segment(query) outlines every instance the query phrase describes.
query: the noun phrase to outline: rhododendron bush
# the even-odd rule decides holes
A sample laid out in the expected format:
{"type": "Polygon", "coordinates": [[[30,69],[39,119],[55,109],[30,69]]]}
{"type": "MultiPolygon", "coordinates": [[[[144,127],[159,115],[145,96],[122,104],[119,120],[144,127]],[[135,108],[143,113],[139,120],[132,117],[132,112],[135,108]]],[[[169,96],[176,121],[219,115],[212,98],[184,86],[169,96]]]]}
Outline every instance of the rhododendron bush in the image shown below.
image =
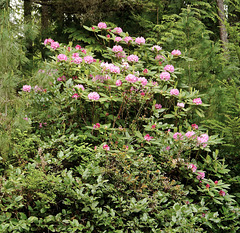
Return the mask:
{"type": "MultiPolygon", "coordinates": [[[[164,51],[161,45],[148,44],[147,40],[140,36],[136,38],[130,36],[119,27],[111,28],[101,21],[97,26],[86,29],[95,34],[102,45],[107,45],[100,57],[78,44],[64,45],[49,38],[43,44],[52,51],[52,55],[36,76],[35,82],[24,84],[20,95],[27,101],[25,121],[32,126],[33,133],[39,136],[34,142],[37,147],[34,154],[22,156],[19,160],[22,164],[22,171],[12,172],[14,178],[19,172],[18,185],[23,188],[19,199],[14,200],[22,205],[12,207],[25,214],[27,220],[26,227],[32,231],[48,230],[55,232],[161,232],[218,232],[224,229],[237,229],[236,222],[230,220],[236,218],[237,211],[233,197],[229,192],[229,185],[225,182],[228,171],[223,161],[218,159],[218,151],[211,152],[212,145],[220,143],[218,137],[209,135],[202,125],[195,125],[194,118],[196,114],[202,117],[205,106],[197,90],[178,84],[178,75],[181,70],[176,63],[184,55],[178,50],[164,51]],[[44,179],[46,186],[35,187],[33,177],[38,177],[38,172],[43,180],[36,178],[41,185],[44,179]],[[31,186],[38,193],[29,200],[25,199],[31,194],[31,186]],[[24,213],[24,203],[31,207],[24,213]],[[22,180],[28,180],[29,185],[22,180]],[[53,183],[48,183],[52,179],[53,183]]],[[[2,183],[6,190],[8,184],[2,183]]]]}

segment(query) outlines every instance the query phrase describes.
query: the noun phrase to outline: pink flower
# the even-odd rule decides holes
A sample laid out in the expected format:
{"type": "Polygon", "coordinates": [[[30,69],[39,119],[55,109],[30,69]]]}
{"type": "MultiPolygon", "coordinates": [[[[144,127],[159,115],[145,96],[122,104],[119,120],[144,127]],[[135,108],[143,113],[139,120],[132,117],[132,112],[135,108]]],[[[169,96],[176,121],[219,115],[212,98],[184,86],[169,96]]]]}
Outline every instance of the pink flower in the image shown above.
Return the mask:
{"type": "Polygon", "coordinates": [[[129,36],[128,36],[124,38],[124,40],[127,44],[131,41],[133,41],[133,39],[129,36]]]}
{"type": "Polygon", "coordinates": [[[179,94],[179,90],[177,89],[171,89],[170,94],[173,95],[178,96],[179,94]]]}
{"type": "Polygon", "coordinates": [[[168,71],[172,73],[174,72],[174,66],[172,65],[166,65],[164,68],[165,71],[168,71]]]}
{"type": "Polygon", "coordinates": [[[76,57],[73,61],[73,63],[78,64],[80,64],[82,62],[82,58],[80,57],[76,57]]]}
{"type": "Polygon", "coordinates": [[[73,53],[72,56],[72,58],[76,58],[79,57],[79,53],[73,53]]]}
{"type": "Polygon", "coordinates": [[[142,86],[146,86],[148,82],[148,81],[145,77],[142,77],[138,78],[138,81],[140,81],[142,85],[142,86]]]}
{"type": "Polygon", "coordinates": [[[94,60],[92,56],[85,56],[84,59],[85,63],[91,64],[94,60]]]}
{"type": "Polygon", "coordinates": [[[100,96],[97,92],[92,92],[88,94],[89,101],[90,100],[99,100],[100,96]]]}
{"type": "Polygon", "coordinates": [[[201,105],[202,103],[202,102],[201,98],[195,98],[197,99],[193,99],[193,103],[195,103],[197,105],[201,105]]]}
{"type": "Polygon", "coordinates": [[[40,124],[39,122],[39,128],[42,128],[43,127],[41,122],[40,124]]]}
{"type": "Polygon", "coordinates": [[[159,45],[155,45],[152,47],[152,51],[157,51],[157,52],[163,49],[161,48],[163,47],[157,46],[159,45]]]}
{"type": "Polygon", "coordinates": [[[83,85],[79,84],[77,85],[76,85],[73,87],[80,89],[82,89],[83,92],[85,89],[83,85]]]}
{"type": "Polygon", "coordinates": [[[218,183],[218,181],[213,182],[215,183],[216,186],[218,183]]]}
{"type": "Polygon", "coordinates": [[[64,75],[60,77],[56,80],[59,81],[66,81],[66,77],[64,75]]]}
{"type": "Polygon", "coordinates": [[[133,75],[134,74],[130,74],[126,76],[125,80],[131,83],[134,83],[138,81],[138,78],[133,75]]]}
{"type": "Polygon", "coordinates": [[[155,104],[155,109],[161,109],[162,107],[162,105],[160,104],[155,104]]]}
{"type": "Polygon", "coordinates": [[[148,141],[152,140],[154,138],[148,134],[147,133],[144,137],[145,140],[148,141]]]}
{"type": "Polygon", "coordinates": [[[81,46],[79,45],[77,45],[76,44],[75,49],[80,50],[81,48],[81,46]]]}
{"type": "Polygon", "coordinates": [[[167,146],[166,149],[168,152],[170,150],[170,146],[167,146]]]}
{"type": "Polygon", "coordinates": [[[193,131],[189,131],[184,135],[188,138],[190,138],[196,133],[193,131]]]}
{"type": "Polygon", "coordinates": [[[142,37],[137,37],[135,40],[136,43],[140,45],[143,44],[145,44],[145,39],[142,37]]]}
{"type": "Polygon", "coordinates": [[[28,118],[26,117],[22,119],[24,119],[24,120],[28,121],[28,118]]]}
{"type": "Polygon", "coordinates": [[[126,55],[124,51],[123,52],[119,52],[114,55],[119,59],[126,57],[126,55]]]}
{"type": "Polygon", "coordinates": [[[108,33],[107,38],[110,38],[110,35],[108,33]]]}
{"type": "Polygon", "coordinates": [[[155,123],[154,125],[151,126],[151,129],[155,129],[156,127],[155,123]]]}
{"type": "Polygon", "coordinates": [[[22,88],[23,91],[26,92],[30,92],[31,90],[31,86],[29,85],[24,85],[22,88]]]}
{"type": "Polygon", "coordinates": [[[174,56],[180,56],[181,55],[181,51],[179,50],[174,50],[170,53],[174,56]]]}
{"type": "Polygon", "coordinates": [[[59,43],[57,42],[52,42],[51,44],[51,48],[55,50],[58,48],[59,48],[59,43]]]}
{"type": "Polygon", "coordinates": [[[47,45],[52,43],[53,41],[54,43],[54,40],[50,38],[44,40],[44,45],[47,45]]]}
{"type": "Polygon", "coordinates": [[[67,61],[68,59],[66,55],[64,54],[59,54],[57,57],[59,61],[67,61]]]}
{"type": "Polygon", "coordinates": [[[199,175],[197,177],[198,180],[206,178],[205,177],[205,173],[203,172],[198,172],[199,175]]]}
{"type": "Polygon", "coordinates": [[[177,103],[177,106],[181,108],[184,108],[185,104],[183,103],[177,103]]]}
{"type": "Polygon", "coordinates": [[[225,196],[227,194],[222,190],[220,190],[219,193],[220,196],[225,196]]]}
{"type": "Polygon", "coordinates": [[[137,55],[131,55],[127,57],[128,61],[131,62],[138,62],[139,59],[137,55]]]}
{"type": "Polygon", "coordinates": [[[98,24],[98,28],[101,29],[106,29],[107,27],[106,23],[102,22],[99,22],[98,24]]]}
{"type": "Polygon", "coordinates": [[[122,85],[122,81],[121,80],[117,80],[116,82],[116,86],[121,86],[122,85]]]}
{"type": "Polygon", "coordinates": [[[197,138],[198,143],[204,144],[202,143],[207,143],[209,139],[209,136],[207,134],[203,134],[198,137],[197,138]]]}
{"type": "Polygon", "coordinates": [[[191,125],[193,129],[198,129],[198,125],[194,124],[191,125]]]}
{"type": "Polygon", "coordinates": [[[155,60],[160,60],[165,61],[166,58],[165,57],[161,55],[157,55],[155,58],[155,60]]]}
{"type": "Polygon", "coordinates": [[[211,187],[210,186],[208,183],[206,186],[207,189],[211,187]]]}
{"type": "Polygon", "coordinates": [[[100,128],[100,123],[96,123],[95,125],[94,123],[93,129],[100,128]]]}
{"type": "Polygon", "coordinates": [[[119,34],[123,32],[123,30],[119,27],[115,27],[117,28],[114,28],[113,32],[117,34],[119,34]]]}
{"type": "Polygon", "coordinates": [[[115,45],[112,49],[113,52],[122,52],[123,50],[123,48],[119,45],[115,45]]]}
{"type": "Polygon", "coordinates": [[[92,30],[95,30],[95,27],[92,27],[92,30]]]}
{"type": "Polygon", "coordinates": [[[76,99],[80,97],[77,93],[76,93],[72,95],[73,96],[71,97],[76,99]]]}
{"type": "Polygon", "coordinates": [[[160,75],[160,79],[163,80],[168,81],[170,78],[170,74],[167,72],[162,72],[160,75]]]}
{"type": "Polygon", "coordinates": [[[111,150],[110,149],[110,148],[106,143],[104,146],[103,144],[103,149],[107,151],[111,150]]]}
{"type": "Polygon", "coordinates": [[[87,50],[86,52],[86,49],[82,49],[81,52],[85,54],[86,54],[87,50]]]}
{"type": "Polygon", "coordinates": [[[173,138],[176,140],[183,140],[183,137],[181,133],[177,132],[175,134],[174,132],[173,138]]]}
{"type": "Polygon", "coordinates": [[[194,164],[191,164],[187,167],[190,168],[191,168],[192,172],[196,172],[197,168],[194,164]]]}
{"type": "Polygon", "coordinates": [[[145,68],[143,71],[144,74],[147,74],[148,72],[149,71],[145,68]]]}
{"type": "Polygon", "coordinates": [[[122,40],[122,38],[120,37],[115,37],[114,41],[117,42],[123,41],[122,40]]]}

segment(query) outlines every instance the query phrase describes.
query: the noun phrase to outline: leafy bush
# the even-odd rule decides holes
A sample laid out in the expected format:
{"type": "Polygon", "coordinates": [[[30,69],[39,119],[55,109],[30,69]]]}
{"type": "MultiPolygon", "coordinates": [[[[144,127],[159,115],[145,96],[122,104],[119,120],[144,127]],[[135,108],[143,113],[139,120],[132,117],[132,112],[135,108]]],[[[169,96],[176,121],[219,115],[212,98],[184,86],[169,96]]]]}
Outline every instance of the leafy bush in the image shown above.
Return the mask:
{"type": "Polygon", "coordinates": [[[26,146],[21,140],[17,140],[18,155],[17,166],[9,166],[1,180],[1,209],[0,228],[2,232],[149,232],[218,232],[223,231],[238,232],[239,209],[234,200],[234,196],[228,193],[227,175],[229,170],[222,160],[218,159],[218,151],[212,152],[210,146],[222,142],[217,136],[209,136],[204,128],[196,125],[192,118],[193,113],[202,118],[204,105],[198,91],[179,82],[180,69],[173,66],[181,57],[181,52],[177,50],[170,52],[164,51],[157,45],[147,44],[143,37],[131,38],[119,28],[108,28],[104,22],[86,29],[96,34],[100,42],[108,46],[102,55],[106,60],[100,62],[91,51],[71,44],[65,46],[46,38],[45,43],[52,51],[52,58],[40,71],[31,85],[24,85],[20,94],[25,101],[28,114],[25,119],[32,127],[32,133],[39,137],[32,137],[30,131],[26,146]]]}

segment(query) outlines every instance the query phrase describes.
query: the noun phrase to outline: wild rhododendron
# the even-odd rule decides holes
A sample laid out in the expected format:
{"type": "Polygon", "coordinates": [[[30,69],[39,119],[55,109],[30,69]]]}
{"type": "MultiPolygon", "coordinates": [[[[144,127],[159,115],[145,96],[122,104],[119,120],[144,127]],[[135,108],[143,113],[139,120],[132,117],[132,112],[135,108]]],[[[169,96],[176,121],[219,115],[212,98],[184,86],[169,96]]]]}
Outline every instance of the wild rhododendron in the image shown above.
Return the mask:
{"type": "Polygon", "coordinates": [[[26,92],[30,92],[31,90],[31,86],[29,85],[24,85],[22,88],[23,91],[26,92]]]}
{"type": "Polygon", "coordinates": [[[101,29],[106,29],[107,27],[106,23],[102,22],[99,22],[98,24],[98,28],[101,29]]]}
{"type": "Polygon", "coordinates": [[[160,75],[160,79],[163,80],[168,81],[170,78],[170,73],[166,72],[162,72],[160,75]]]}
{"type": "Polygon", "coordinates": [[[197,105],[201,105],[202,103],[202,102],[201,98],[195,98],[197,99],[193,99],[193,103],[195,103],[197,105]]]}
{"type": "Polygon", "coordinates": [[[142,37],[137,37],[135,40],[136,43],[140,45],[143,44],[145,44],[145,39],[142,37]]]}
{"type": "Polygon", "coordinates": [[[174,66],[172,65],[166,65],[164,68],[165,71],[168,71],[172,73],[174,72],[174,66]]]}
{"type": "Polygon", "coordinates": [[[64,54],[59,54],[57,57],[59,61],[67,61],[68,59],[68,57],[64,54]]]}
{"type": "Polygon", "coordinates": [[[99,100],[100,96],[97,92],[92,92],[88,94],[89,101],[90,100],[99,100]]]}
{"type": "Polygon", "coordinates": [[[180,56],[181,55],[181,51],[179,50],[174,50],[170,53],[175,56],[180,56]]]}
{"type": "Polygon", "coordinates": [[[179,90],[177,89],[171,89],[170,91],[170,95],[173,95],[178,96],[179,94],[179,90]]]}

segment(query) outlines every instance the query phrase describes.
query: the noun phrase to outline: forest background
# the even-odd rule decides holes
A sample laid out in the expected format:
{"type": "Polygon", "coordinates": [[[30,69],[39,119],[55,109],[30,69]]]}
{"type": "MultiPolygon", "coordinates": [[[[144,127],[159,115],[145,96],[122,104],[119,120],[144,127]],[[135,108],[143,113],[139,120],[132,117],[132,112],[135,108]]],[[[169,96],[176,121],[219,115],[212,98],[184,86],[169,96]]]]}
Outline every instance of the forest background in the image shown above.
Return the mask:
{"type": "MultiPolygon", "coordinates": [[[[20,1],[0,0],[0,32],[0,175],[1,199],[0,203],[1,213],[0,225],[1,232],[60,232],[109,232],[110,226],[115,219],[111,205],[105,206],[106,214],[105,219],[100,221],[101,210],[96,218],[95,211],[105,197],[97,191],[98,198],[92,200],[90,193],[87,201],[76,207],[73,195],[64,191],[66,185],[70,190],[73,185],[71,179],[77,180],[75,172],[89,188],[98,190],[93,181],[97,176],[99,188],[104,182],[104,177],[107,173],[95,172],[89,168],[94,157],[94,146],[103,143],[102,138],[88,140],[84,138],[84,133],[73,128],[70,115],[59,118],[59,126],[47,128],[52,119],[44,125],[44,115],[38,114],[37,104],[46,104],[48,100],[39,100],[33,109],[28,109],[32,102],[22,93],[22,86],[28,84],[42,86],[46,85],[43,70],[51,69],[49,64],[54,54],[42,44],[47,37],[68,46],[79,44],[96,55],[95,59],[105,59],[104,54],[109,46],[108,33],[97,36],[92,26],[104,21],[109,27],[120,27],[132,37],[144,37],[147,43],[161,46],[165,51],[180,50],[182,58],[175,63],[181,68],[177,74],[179,80],[175,86],[199,90],[200,97],[206,105],[188,115],[188,122],[200,125],[202,130],[215,137],[210,150],[191,154],[187,149],[183,150],[189,159],[189,163],[194,160],[202,170],[210,168],[213,180],[221,180],[229,185],[228,191],[231,195],[229,200],[217,200],[214,204],[220,206],[219,219],[210,221],[211,217],[203,224],[193,218],[198,214],[207,215],[207,210],[199,208],[204,204],[192,195],[192,202],[199,211],[191,210],[191,217],[179,228],[184,214],[182,200],[174,201],[170,212],[157,217],[143,211],[146,206],[142,199],[137,201],[139,212],[133,210],[126,204],[125,209],[129,207],[129,211],[111,232],[162,232],[155,229],[160,229],[164,232],[190,231],[191,227],[195,226],[195,232],[227,232],[238,232],[240,189],[239,183],[240,127],[240,103],[239,80],[240,56],[240,4],[238,0],[189,0],[88,0],[30,0],[20,1]],[[96,224],[81,213],[76,217],[74,212],[79,206],[96,219],[96,224]],[[163,222],[170,217],[166,226],[162,226],[163,222]],[[158,218],[162,220],[155,224],[153,220],[158,218]],[[59,223],[65,218],[64,227],[59,223]],[[81,157],[81,162],[76,159],[77,155],[81,157]],[[26,120],[32,114],[31,122],[26,120]],[[136,215],[142,222],[136,222],[136,215]],[[63,199],[65,204],[59,204],[63,199]],[[91,145],[90,140],[96,141],[91,145]],[[182,215],[177,212],[180,208],[182,215]],[[67,176],[69,181],[64,180],[67,176]],[[70,119],[68,124],[66,118],[70,119]],[[52,185],[59,182],[57,186],[52,185]]],[[[163,174],[185,185],[187,179],[180,168],[176,171],[165,161],[156,159],[156,166],[165,167],[163,174]]],[[[185,120],[179,120],[180,124],[178,131],[188,126],[185,120]]],[[[105,161],[104,165],[95,164],[94,166],[104,166],[111,170],[113,165],[105,161]]],[[[149,161],[134,168],[138,170],[142,166],[149,170],[149,161]]],[[[168,124],[172,124],[173,115],[164,116],[168,124]]],[[[129,183],[123,191],[125,199],[132,195],[124,193],[132,181],[129,177],[129,183]]],[[[119,172],[125,171],[124,162],[118,158],[123,167],[119,168],[119,172]]],[[[210,199],[204,198],[202,200],[211,202],[214,198],[210,192],[210,199]]],[[[180,197],[181,192],[173,194],[180,197]]],[[[133,139],[136,133],[131,131],[133,139]]],[[[133,205],[134,199],[129,202],[133,205]]],[[[116,211],[120,208],[117,204],[116,211]]]]}

